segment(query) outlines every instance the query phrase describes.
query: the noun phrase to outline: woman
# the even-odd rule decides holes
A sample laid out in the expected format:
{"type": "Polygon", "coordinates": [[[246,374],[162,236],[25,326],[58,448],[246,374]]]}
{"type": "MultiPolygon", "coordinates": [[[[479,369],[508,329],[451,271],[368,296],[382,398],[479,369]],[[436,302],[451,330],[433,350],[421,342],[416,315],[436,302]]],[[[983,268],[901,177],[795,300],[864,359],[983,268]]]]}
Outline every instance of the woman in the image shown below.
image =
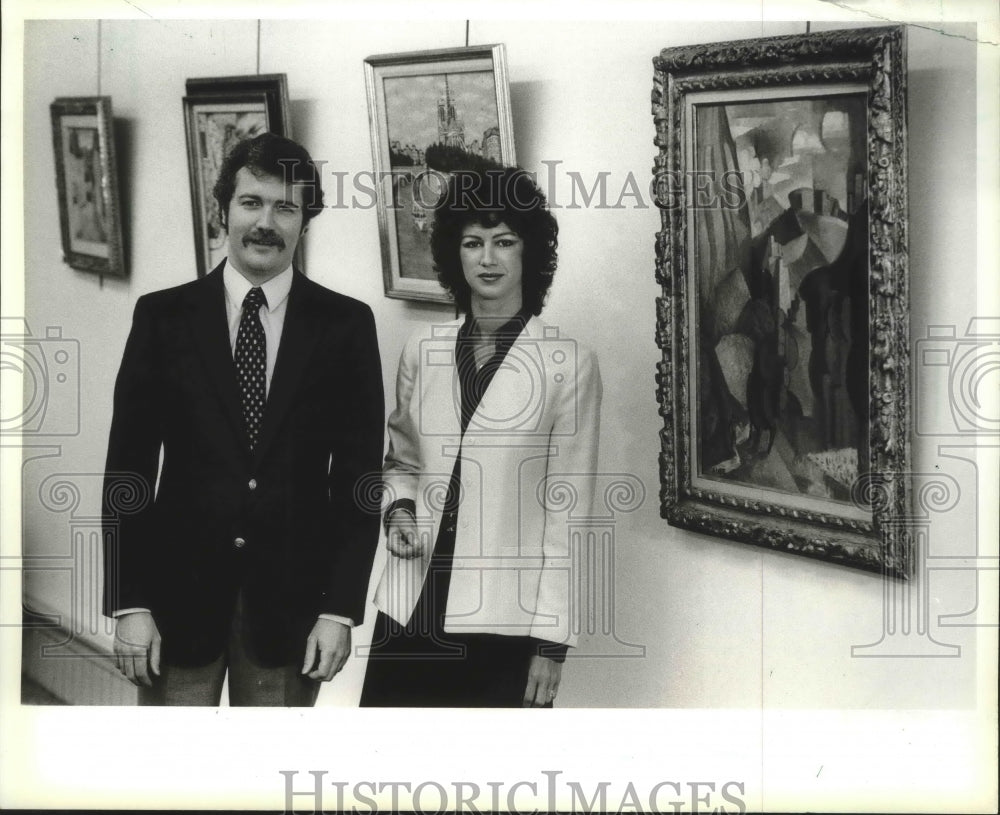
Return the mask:
{"type": "Polygon", "coordinates": [[[596,469],[601,383],[595,356],[538,319],[556,267],[557,227],[540,190],[523,170],[511,169],[455,173],[435,217],[431,248],[441,284],[452,294],[465,319],[417,330],[404,347],[397,379],[397,406],[388,423],[390,443],[384,474],[388,560],[375,595],[378,615],[361,702],[362,706],[551,706],[556,695],[567,648],[576,643],[577,626],[571,618],[572,565],[567,490],[575,490],[574,518],[588,516],[596,469]]]}

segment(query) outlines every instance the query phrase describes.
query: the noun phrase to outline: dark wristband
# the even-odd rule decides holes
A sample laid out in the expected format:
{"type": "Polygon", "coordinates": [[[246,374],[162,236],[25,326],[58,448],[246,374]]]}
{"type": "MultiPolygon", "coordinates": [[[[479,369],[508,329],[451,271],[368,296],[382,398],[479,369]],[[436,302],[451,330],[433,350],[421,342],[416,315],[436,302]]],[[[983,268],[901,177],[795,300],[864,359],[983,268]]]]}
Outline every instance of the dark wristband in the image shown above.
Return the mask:
{"type": "Polygon", "coordinates": [[[394,501],[387,507],[383,515],[383,525],[387,532],[389,520],[393,512],[400,510],[407,511],[415,520],[416,507],[414,499],[402,498],[394,501]]]}
{"type": "Polygon", "coordinates": [[[530,637],[536,648],[537,655],[550,659],[558,663],[565,662],[569,646],[565,644],[561,644],[533,637],[530,637]]]}

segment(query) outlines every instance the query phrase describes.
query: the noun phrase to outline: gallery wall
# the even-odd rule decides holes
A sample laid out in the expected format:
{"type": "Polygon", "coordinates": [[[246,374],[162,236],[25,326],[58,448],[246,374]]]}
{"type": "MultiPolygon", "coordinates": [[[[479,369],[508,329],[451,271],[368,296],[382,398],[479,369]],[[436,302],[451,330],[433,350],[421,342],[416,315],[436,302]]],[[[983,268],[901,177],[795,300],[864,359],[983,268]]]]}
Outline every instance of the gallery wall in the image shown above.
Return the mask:
{"type": "MultiPolygon", "coordinates": [[[[805,31],[805,24],[621,22],[567,23],[471,22],[471,43],[506,43],[517,157],[522,166],[556,182],[549,188],[560,227],[560,263],[544,318],[598,352],[604,383],[600,465],[603,473],[635,475],[645,489],[641,507],[615,517],[613,635],[599,631],[582,639],[580,657],[566,664],[560,701],[564,706],[750,708],[952,708],[973,703],[976,660],[974,628],[940,625],[940,615],[959,615],[976,609],[976,572],[939,571],[913,582],[913,629],[928,623],[938,644],[959,646],[963,658],[865,658],[855,647],[882,640],[884,610],[897,602],[878,575],[677,530],[659,519],[658,417],[655,390],[653,239],[660,213],[649,202],[648,182],[655,153],[650,105],[653,57],[665,46],[805,31]],[[570,171],[590,181],[606,171],[610,206],[570,208],[570,171]]],[[[102,648],[111,640],[82,582],[73,588],[74,562],[92,577],[99,540],[96,519],[114,381],[135,301],[147,292],[194,279],[195,259],[181,99],[186,78],[284,72],[288,76],[293,134],[330,167],[353,174],[373,167],[362,60],[371,54],[465,45],[465,22],[162,21],[31,21],[25,27],[24,137],[25,317],[36,336],[55,326],[79,354],[79,433],[40,440],[24,457],[22,523],[25,554],[45,565],[25,574],[29,607],[59,614],[102,648]],[[110,95],[113,99],[130,278],[101,280],[62,263],[48,104],[57,96],[110,95]],[[69,501],[52,490],[65,479],[79,492],[69,501]]],[[[969,25],[945,33],[909,28],[910,257],[913,340],[925,335],[929,324],[965,325],[976,312],[976,48],[969,25]]],[[[376,211],[362,206],[327,211],[312,223],[306,240],[305,267],[310,278],[368,303],[375,312],[388,395],[403,342],[415,325],[451,317],[447,308],[384,298],[376,211]]],[[[978,498],[972,454],[960,447],[940,455],[937,436],[916,436],[913,450],[916,471],[952,474],[962,492],[948,511],[932,514],[928,534],[933,553],[975,554],[978,498]]],[[[357,658],[320,697],[320,705],[355,705],[365,662],[357,658]]],[[[915,407],[933,422],[947,420],[947,406],[919,370],[914,387],[915,407]]],[[[355,634],[355,644],[366,644],[373,615],[355,634]]],[[[941,653],[929,634],[911,646],[941,653]]],[[[53,405],[55,422],[59,411],[75,411],[72,399],[53,405]]]]}

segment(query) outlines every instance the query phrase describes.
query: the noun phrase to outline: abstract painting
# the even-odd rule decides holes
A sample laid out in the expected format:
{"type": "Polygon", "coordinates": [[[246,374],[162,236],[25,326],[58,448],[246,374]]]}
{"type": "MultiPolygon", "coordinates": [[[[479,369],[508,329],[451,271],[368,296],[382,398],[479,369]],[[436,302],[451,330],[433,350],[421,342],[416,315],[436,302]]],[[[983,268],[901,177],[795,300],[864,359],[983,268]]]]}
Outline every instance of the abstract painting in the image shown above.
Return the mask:
{"type": "Polygon", "coordinates": [[[905,514],[908,443],[905,120],[905,67],[901,28],[892,27],[665,49],[655,62],[654,113],[659,147],[655,179],[663,227],[657,239],[658,341],[663,354],[658,373],[658,396],[666,423],[661,434],[661,505],[664,518],[677,525],[901,575],[909,573],[907,534],[892,520],[905,514]]]}

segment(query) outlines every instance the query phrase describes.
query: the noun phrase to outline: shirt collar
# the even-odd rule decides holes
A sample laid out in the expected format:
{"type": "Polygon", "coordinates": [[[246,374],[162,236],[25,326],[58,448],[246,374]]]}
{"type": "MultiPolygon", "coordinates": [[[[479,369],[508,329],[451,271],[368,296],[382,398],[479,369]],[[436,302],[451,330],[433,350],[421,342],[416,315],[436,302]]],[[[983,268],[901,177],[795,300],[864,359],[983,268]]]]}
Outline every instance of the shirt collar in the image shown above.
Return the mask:
{"type": "MultiPolygon", "coordinates": [[[[283,303],[289,294],[293,279],[293,269],[290,264],[285,270],[261,285],[263,291],[266,298],[268,311],[272,312],[283,303]]],[[[223,271],[223,281],[229,300],[240,308],[247,294],[253,286],[227,259],[223,271]]]]}

